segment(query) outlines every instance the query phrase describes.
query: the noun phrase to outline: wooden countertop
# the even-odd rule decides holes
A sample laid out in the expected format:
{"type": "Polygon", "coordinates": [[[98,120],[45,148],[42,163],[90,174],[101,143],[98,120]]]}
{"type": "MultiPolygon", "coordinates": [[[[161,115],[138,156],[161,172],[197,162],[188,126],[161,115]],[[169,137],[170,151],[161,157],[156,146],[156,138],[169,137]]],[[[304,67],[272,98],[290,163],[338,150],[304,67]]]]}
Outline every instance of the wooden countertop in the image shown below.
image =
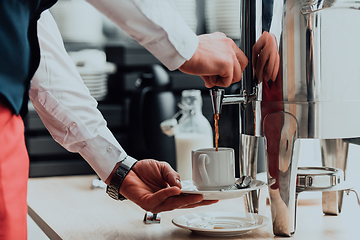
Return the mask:
{"type": "MultiPolygon", "coordinates": [[[[108,197],[104,189],[90,189],[91,183],[95,176],[72,176],[70,177],[33,178],[28,180],[29,185],[28,192],[28,204],[29,214],[50,239],[129,239],[133,240],[158,239],[209,239],[209,237],[197,235],[188,230],[174,226],[171,221],[175,217],[192,212],[225,211],[237,211],[244,212],[243,198],[223,200],[216,204],[192,209],[182,209],[161,213],[161,224],[144,224],[143,219],[145,211],[130,201],[117,202],[108,197]]],[[[359,217],[360,213],[360,208],[357,204],[355,194],[351,193],[348,197],[345,193],[343,212],[338,216],[324,216],[322,212],[321,203],[316,201],[309,205],[302,204],[298,208],[296,234],[290,239],[350,239],[359,239],[360,231],[359,217]]],[[[226,239],[274,239],[271,223],[264,227],[236,237],[226,237],[226,239]]],[[[270,207],[264,205],[260,213],[270,218],[270,207]]]]}

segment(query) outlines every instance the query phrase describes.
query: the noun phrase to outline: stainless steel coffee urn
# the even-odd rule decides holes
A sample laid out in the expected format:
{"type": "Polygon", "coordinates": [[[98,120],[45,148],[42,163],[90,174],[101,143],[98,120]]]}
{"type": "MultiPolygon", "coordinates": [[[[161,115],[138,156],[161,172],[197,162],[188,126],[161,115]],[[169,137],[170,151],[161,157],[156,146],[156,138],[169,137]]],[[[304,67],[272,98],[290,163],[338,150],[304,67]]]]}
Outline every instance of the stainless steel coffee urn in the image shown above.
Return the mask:
{"type": "MultiPolygon", "coordinates": [[[[265,154],[267,163],[268,183],[274,235],[291,236],[296,229],[297,187],[301,179],[297,176],[298,166],[299,139],[321,139],[323,166],[339,168],[345,172],[346,167],[348,144],[344,139],[360,137],[360,127],[359,123],[360,113],[360,57],[351,57],[352,53],[358,56],[360,48],[349,43],[347,38],[342,38],[335,44],[329,46],[328,41],[339,34],[327,20],[325,14],[330,10],[334,21],[339,21],[337,11],[345,11],[356,16],[353,20],[360,24],[360,1],[350,0],[241,0],[241,48],[249,59],[249,64],[245,70],[242,81],[242,92],[238,95],[224,96],[222,90],[211,90],[211,94],[215,113],[220,113],[222,104],[240,104],[240,158],[241,174],[256,177],[257,148],[259,139],[265,139],[265,154]],[[270,33],[277,52],[273,56],[280,58],[272,65],[268,64],[270,60],[263,59],[263,65],[259,64],[259,58],[272,55],[265,49],[267,41],[257,46],[257,50],[253,54],[254,46],[265,32],[270,33]],[[263,77],[259,79],[258,70],[269,71],[276,71],[275,78],[263,77]],[[336,54],[335,48],[350,53],[347,58],[336,54]],[[252,66],[254,57],[257,61],[257,66],[252,66]],[[354,70],[350,75],[348,69],[354,70]]],[[[325,214],[336,214],[341,211],[342,194],[330,191],[323,194],[323,210],[325,214]],[[330,197],[333,201],[326,201],[330,197]]],[[[258,212],[257,192],[253,192],[247,198],[248,212],[258,212]]],[[[360,29],[349,28],[345,31],[359,32],[360,29]]]]}

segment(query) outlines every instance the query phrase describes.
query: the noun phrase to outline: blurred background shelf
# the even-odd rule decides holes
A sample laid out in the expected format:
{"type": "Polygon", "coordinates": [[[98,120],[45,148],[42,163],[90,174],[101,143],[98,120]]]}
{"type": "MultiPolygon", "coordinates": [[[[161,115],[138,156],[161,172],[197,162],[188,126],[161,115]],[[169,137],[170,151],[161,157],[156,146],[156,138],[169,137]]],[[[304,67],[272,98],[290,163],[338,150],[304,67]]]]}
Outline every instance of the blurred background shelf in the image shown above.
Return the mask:
{"type": "MultiPolygon", "coordinates": [[[[138,159],[147,158],[164,158],[160,159],[169,162],[172,167],[176,169],[175,149],[173,137],[166,137],[170,140],[163,148],[170,149],[166,155],[159,153],[155,154],[150,151],[143,150],[139,151],[136,143],[142,141],[144,132],[134,131],[133,119],[137,119],[140,115],[137,104],[142,90],[137,84],[139,77],[150,68],[156,64],[164,67],[171,80],[171,86],[169,90],[175,97],[176,104],[181,102],[181,91],[188,89],[201,89],[203,100],[203,114],[213,126],[214,122],[210,97],[202,79],[198,76],[187,75],[179,71],[169,71],[152,55],[113,23],[84,1],[71,1],[59,0],[57,4],[50,9],[58,25],[64,41],[65,48],[70,54],[85,50],[98,50],[105,53],[107,62],[115,65],[116,71],[107,76],[107,94],[98,101],[98,106],[108,124],[109,128],[128,154],[138,159]],[[94,28],[88,28],[90,20],[94,28]],[[85,11],[92,14],[84,14],[85,11]]],[[[30,160],[30,177],[40,177],[70,175],[93,174],[94,172],[88,164],[82,159],[80,155],[68,152],[55,142],[45,128],[33,107],[29,103],[29,112],[25,120],[25,134],[30,160]]],[[[207,33],[208,29],[205,16],[205,0],[200,0],[175,1],[176,6],[191,29],[198,34],[207,33]]],[[[237,106],[225,108],[220,121],[220,135],[219,146],[231,146],[238,151],[238,111],[237,106]]],[[[235,85],[225,91],[229,94],[239,91],[239,84],[235,85]]],[[[160,132],[160,127],[154,125],[153,128],[160,132]]],[[[211,31],[216,31],[213,25],[211,31]]]]}

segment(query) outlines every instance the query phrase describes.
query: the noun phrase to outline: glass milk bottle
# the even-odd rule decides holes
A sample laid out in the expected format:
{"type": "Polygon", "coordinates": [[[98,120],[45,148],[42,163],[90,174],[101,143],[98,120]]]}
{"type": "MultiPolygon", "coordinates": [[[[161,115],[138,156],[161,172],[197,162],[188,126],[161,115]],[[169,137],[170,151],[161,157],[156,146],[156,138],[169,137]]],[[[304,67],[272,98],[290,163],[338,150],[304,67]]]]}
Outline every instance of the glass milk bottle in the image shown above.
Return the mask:
{"type": "Polygon", "coordinates": [[[200,90],[183,90],[180,107],[182,115],[177,126],[174,130],[176,153],[176,162],[177,172],[180,174],[181,180],[192,180],[191,150],[201,148],[209,148],[213,147],[213,137],[212,128],[209,122],[202,113],[202,99],[200,90]]]}

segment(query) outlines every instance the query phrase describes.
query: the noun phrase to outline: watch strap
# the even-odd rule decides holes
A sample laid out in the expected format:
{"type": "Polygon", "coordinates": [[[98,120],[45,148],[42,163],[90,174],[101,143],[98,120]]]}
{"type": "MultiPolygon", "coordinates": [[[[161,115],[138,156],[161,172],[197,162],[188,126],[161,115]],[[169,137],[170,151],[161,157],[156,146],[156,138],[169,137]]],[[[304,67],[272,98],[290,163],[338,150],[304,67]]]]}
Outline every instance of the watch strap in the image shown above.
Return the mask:
{"type": "Polygon", "coordinates": [[[137,161],[137,160],[129,156],[128,156],[122,161],[121,161],[112,178],[110,183],[107,187],[106,191],[110,197],[116,200],[125,200],[126,198],[122,195],[121,195],[119,191],[123,181],[129,172],[137,161]]]}

